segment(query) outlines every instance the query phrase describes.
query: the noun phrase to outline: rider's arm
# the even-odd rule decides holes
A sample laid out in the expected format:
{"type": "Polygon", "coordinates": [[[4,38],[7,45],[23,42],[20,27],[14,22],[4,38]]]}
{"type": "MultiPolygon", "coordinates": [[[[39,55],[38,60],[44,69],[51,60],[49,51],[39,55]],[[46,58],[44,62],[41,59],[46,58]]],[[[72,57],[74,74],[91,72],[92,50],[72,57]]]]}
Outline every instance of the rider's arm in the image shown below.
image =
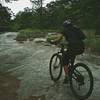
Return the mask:
{"type": "Polygon", "coordinates": [[[53,41],[52,39],[52,42],[60,42],[63,37],[64,36],[60,33],[57,33],[56,37],[53,41]]]}

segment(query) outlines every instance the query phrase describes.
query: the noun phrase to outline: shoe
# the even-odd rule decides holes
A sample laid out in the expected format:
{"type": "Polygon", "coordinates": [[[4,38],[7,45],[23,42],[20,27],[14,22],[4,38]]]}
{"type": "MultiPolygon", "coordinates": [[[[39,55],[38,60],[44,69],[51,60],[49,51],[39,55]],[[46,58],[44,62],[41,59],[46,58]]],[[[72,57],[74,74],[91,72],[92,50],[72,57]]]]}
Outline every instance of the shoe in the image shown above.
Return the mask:
{"type": "Polygon", "coordinates": [[[68,77],[66,76],[63,82],[63,84],[68,84],[68,77]]]}

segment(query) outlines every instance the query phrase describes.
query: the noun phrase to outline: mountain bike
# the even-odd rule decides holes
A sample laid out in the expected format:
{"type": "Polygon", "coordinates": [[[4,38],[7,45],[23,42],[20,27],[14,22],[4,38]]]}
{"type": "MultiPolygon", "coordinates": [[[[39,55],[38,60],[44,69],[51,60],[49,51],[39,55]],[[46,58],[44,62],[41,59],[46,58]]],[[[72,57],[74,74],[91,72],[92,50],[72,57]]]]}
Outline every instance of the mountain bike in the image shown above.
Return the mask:
{"type": "MultiPolygon", "coordinates": [[[[82,100],[86,99],[92,94],[93,88],[93,76],[91,71],[87,65],[83,63],[77,63],[75,64],[70,61],[69,63],[68,72],[68,76],[70,87],[73,93],[77,98],[82,100]]],[[[49,67],[50,74],[51,78],[54,82],[57,82],[60,78],[62,74],[62,68],[63,70],[62,61],[62,57],[63,53],[65,50],[65,48],[63,44],[60,44],[60,50],[56,53],[53,54],[50,60],[49,67]]]]}

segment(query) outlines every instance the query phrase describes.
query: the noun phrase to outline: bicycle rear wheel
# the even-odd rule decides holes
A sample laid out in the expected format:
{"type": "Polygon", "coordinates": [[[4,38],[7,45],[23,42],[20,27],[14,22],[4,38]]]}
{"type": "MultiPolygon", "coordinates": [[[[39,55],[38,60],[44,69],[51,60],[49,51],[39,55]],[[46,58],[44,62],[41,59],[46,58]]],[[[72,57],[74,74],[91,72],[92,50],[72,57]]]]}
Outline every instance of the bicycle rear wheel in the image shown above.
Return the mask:
{"type": "Polygon", "coordinates": [[[62,69],[61,56],[56,53],[54,54],[53,55],[50,60],[49,68],[51,79],[56,82],[57,81],[60,79],[62,73],[62,69]]]}
{"type": "Polygon", "coordinates": [[[79,64],[74,65],[71,71],[70,78],[70,86],[72,91],[76,97],[82,100],[83,100],[89,97],[91,94],[93,90],[93,76],[91,71],[88,67],[88,66],[82,63],[77,63],[79,64]]]}

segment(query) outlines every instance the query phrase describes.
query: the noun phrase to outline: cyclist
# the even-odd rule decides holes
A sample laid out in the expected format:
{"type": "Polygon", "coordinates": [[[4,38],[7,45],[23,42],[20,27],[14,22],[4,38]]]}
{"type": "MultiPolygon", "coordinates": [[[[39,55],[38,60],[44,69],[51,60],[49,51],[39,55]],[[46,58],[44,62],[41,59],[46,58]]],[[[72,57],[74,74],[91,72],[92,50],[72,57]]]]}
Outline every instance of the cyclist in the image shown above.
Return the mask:
{"type": "Polygon", "coordinates": [[[78,28],[72,24],[70,20],[65,20],[63,23],[63,27],[61,31],[58,35],[58,38],[52,41],[54,42],[55,41],[56,42],[60,40],[61,40],[61,39],[63,35],[68,43],[67,48],[67,52],[66,50],[63,54],[63,63],[65,75],[65,78],[63,83],[67,83],[68,81],[68,67],[69,61],[72,61],[73,64],[76,56],[77,55],[82,54],[84,51],[84,42],[83,41],[86,37],[82,31],[78,28]]]}

